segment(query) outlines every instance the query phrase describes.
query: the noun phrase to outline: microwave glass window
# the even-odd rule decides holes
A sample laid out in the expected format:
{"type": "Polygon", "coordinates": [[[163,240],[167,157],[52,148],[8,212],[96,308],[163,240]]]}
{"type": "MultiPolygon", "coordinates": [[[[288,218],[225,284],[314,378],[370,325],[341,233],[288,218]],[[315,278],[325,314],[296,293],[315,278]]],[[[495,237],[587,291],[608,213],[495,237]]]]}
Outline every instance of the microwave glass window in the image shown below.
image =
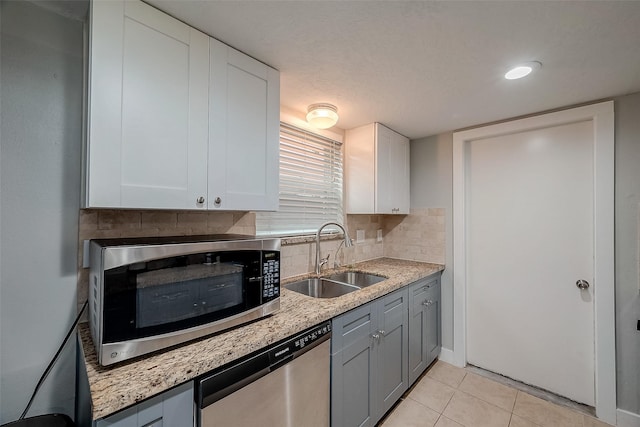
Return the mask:
{"type": "Polygon", "coordinates": [[[104,342],[116,342],[152,336],[190,328],[235,315],[279,296],[271,291],[272,285],[263,283],[263,265],[271,266],[279,260],[279,253],[256,251],[231,251],[202,253],[172,257],[134,264],[105,271],[104,304],[104,342]]]}
{"type": "Polygon", "coordinates": [[[206,263],[189,265],[185,267],[168,268],[142,273],[137,276],[137,286],[136,297],[137,303],[136,320],[139,328],[175,322],[203,315],[241,305],[243,301],[243,267],[230,263],[206,263]]]}

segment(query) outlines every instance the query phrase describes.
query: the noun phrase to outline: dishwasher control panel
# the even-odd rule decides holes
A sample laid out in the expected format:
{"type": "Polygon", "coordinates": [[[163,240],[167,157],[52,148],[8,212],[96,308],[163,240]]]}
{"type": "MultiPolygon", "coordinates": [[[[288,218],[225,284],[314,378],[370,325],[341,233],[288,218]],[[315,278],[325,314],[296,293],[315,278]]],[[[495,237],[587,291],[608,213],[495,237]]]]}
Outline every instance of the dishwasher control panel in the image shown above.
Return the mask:
{"type": "Polygon", "coordinates": [[[285,342],[272,348],[269,352],[270,365],[275,368],[294,357],[301,351],[305,351],[321,343],[330,338],[331,328],[331,322],[327,321],[319,325],[289,339],[285,342]]]}

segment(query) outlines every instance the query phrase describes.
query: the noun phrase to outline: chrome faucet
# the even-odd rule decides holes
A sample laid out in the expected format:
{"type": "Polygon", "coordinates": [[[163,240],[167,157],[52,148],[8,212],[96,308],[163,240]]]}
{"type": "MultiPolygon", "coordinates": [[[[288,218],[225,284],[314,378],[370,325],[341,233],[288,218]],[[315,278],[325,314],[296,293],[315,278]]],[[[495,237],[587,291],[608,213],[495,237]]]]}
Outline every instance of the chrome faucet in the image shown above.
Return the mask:
{"type": "Polygon", "coordinates": [[[352,247],[352,242],[344,226],[336,222],[326,222],[320,226],[316,234],[316,258],[315,271],[316,275],[320,275],[322,265],[324,265],[328,260],[328,256],[326,261],[322,264],[320,257],[320,236],[321,232],[325,227],[330,225],[334,225],[341,229],[344,235],[344,247],[352,247]]]}

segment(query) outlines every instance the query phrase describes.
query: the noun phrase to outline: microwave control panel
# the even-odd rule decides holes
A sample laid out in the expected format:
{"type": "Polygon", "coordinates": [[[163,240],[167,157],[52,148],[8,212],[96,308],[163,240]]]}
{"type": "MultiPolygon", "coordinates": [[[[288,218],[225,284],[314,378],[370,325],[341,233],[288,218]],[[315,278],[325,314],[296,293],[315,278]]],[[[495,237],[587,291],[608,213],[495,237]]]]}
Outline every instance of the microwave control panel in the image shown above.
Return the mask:
{"type": "Polygon", "coordinates": [[[263,252],[263,269],[262,273],[263,293],[263,299],[267,300],[279,297],[280,291],[280,267],[279,252],[263,252]]]}

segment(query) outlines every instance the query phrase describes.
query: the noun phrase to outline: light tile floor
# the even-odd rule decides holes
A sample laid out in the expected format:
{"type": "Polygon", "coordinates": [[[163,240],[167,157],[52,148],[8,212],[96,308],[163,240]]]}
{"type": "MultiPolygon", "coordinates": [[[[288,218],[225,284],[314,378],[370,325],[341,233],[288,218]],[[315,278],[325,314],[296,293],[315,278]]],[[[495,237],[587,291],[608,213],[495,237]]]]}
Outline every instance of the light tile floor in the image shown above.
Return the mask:
{"type": "Polygon", "coordinates": [[[381,423],[381,427],[545,427],[605,427],[609,425],[581,412],[552,403],[462,368],[458,368],[446,363],[439,361],[434,364],[385,419],[381,423]]]}

